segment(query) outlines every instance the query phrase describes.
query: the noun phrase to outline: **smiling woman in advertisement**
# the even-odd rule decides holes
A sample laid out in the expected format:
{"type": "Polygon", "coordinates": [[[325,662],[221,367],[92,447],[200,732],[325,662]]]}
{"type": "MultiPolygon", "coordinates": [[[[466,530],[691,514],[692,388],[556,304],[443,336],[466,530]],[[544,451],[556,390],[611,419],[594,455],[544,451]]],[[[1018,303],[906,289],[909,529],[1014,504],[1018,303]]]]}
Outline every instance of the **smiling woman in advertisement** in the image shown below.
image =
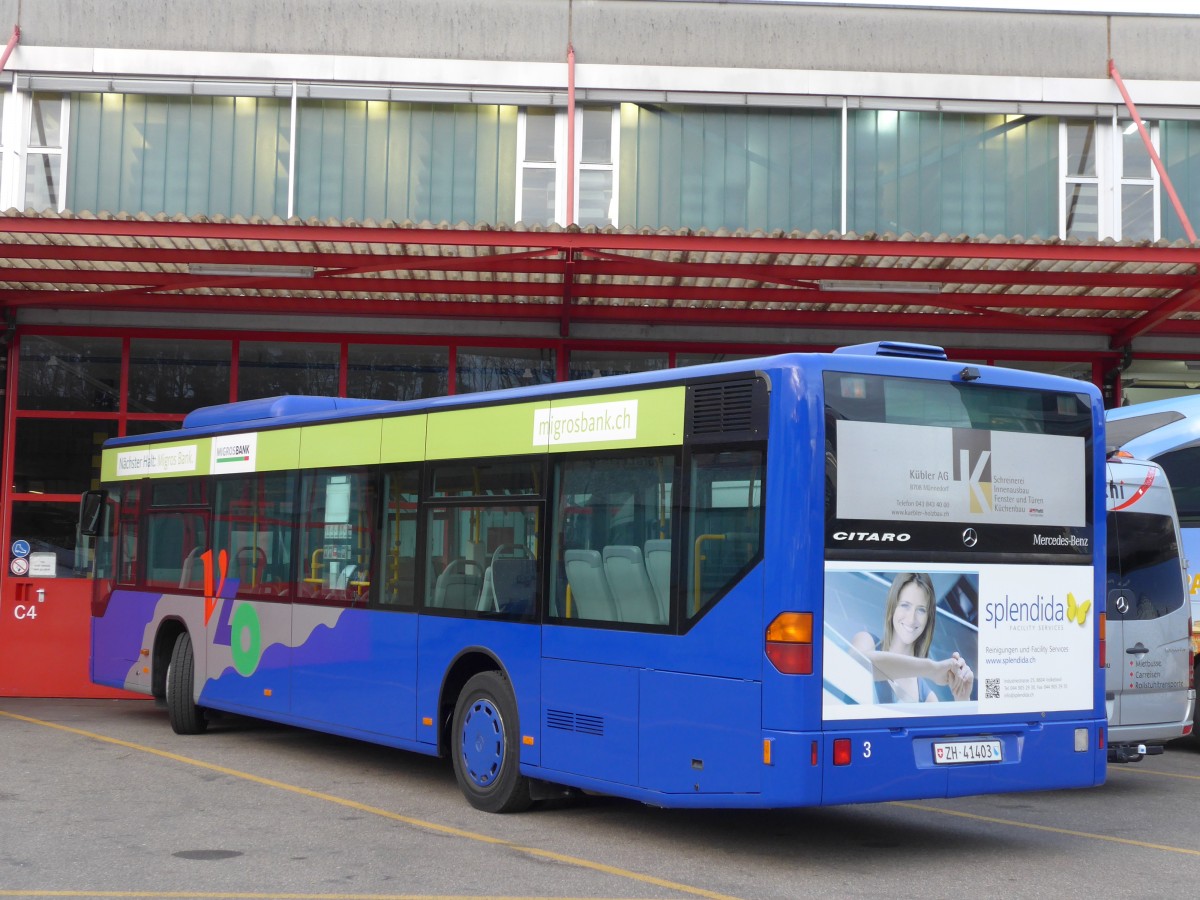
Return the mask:
{"type": "Polygon", "coordinates": [[[922,573],[900,573],[894,579],[887,595],[882,638],[878,638],[866,631],[860,631],[852,638],[852,644],[872,665],[878,702],[937,702],[938,698],[931,685],[947,685],[955,701],[970,700],[974,679],[973,671],[957,650],[944,660],[931,659],[928,655],[933,642],[936,617],[936,598],[930,575],[922,573]]]}

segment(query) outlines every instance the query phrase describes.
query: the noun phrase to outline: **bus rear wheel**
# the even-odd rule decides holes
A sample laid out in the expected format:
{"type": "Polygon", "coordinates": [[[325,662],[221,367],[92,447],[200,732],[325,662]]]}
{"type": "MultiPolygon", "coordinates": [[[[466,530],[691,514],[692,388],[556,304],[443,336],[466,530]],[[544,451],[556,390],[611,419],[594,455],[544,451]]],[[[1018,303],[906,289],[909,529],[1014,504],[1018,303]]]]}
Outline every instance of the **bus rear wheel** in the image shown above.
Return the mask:
{"type": "Polygon", "coordinates": [[[516,701],[508,681],[499,672],[489,671],[477,674],[467,681],[457,701],[452,724],[452,753],[455,775],[461,790],[472,806],[483,811],[498,813],[518,812],[528,808],[532,801],[529,781],[519,770],[520,742],[516,701]]]}
{"type": "Polygon", "coordinates": [[[176,639],[166,673],[166,704],[170,723],[175,734],[194,735],[205,732],[208,723],[204,710],[194,702],[194,681],[195,663],[192,643],[188,632],[183,632],[176,639]]]}

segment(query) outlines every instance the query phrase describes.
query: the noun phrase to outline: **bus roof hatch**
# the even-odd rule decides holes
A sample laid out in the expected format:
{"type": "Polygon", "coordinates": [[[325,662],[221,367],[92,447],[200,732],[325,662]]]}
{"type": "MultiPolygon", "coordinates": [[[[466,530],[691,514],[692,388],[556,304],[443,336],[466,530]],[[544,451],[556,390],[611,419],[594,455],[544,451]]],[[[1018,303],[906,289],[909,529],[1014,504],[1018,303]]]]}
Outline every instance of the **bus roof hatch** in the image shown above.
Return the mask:
{"type": "Polygon", "coordinates": [[[947,354],[944,349],[940,346],[888,341],[873,342],[837,348],[834,353],[860,355],[914,358],[936,360],[948,360],[947,354]]]}

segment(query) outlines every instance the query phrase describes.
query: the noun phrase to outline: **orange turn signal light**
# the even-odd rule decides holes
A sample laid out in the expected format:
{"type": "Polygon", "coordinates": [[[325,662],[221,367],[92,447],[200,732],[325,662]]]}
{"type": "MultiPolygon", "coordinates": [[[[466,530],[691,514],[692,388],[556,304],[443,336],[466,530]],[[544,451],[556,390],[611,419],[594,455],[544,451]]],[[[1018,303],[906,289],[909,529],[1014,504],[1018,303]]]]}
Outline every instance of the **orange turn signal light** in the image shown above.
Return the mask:
{"type": "Polygon", "coordinates": [[[785,674],[811,674],[813,670],[813,614],[809,612],[785,612],[777,616],[766,629],[765,651],[768,658],[777,670],[785,674]]]}

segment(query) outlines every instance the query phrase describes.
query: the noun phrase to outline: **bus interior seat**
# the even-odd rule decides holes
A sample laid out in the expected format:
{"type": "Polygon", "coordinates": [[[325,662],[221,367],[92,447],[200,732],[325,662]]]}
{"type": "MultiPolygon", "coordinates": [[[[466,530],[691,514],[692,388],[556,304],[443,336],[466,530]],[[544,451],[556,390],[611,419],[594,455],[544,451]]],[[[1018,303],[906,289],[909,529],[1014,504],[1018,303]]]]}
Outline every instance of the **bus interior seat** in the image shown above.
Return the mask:
{"type": "Polygon", "coordinates": [[[524,612],[532,609],[533,594],[537,584],[533,584],[527,589],[518,586],[516,582],[536,577],[536,570],[524,547],[505,544],[500,544],[492,554],[489,565],[484,573],[481,593],[477,609],[484,612],[524,612]],[[523,589],[528,596],[522,594],[523,589]]]}
{"type": "Polygon", "coordinates": [[[359,567],[355,564],[349,564],[342,569],[335,577],[333,583],[333,591],[347,591],[350,587],[350,583],[358,571],[359,567]]]}
{"type": "Polygon", "coordinates": [[[670,574],[671,556],[671,539],[646,540],[644,547],[644,560],[647,573],[659,606],[661,621],[667,621],[669,617],[670,574]]]}
{"type": "Polygon", "coordinates": [[[239,578],[242,587],[257,587],[262,584],[267,565],[266,553],[261,547],[250,546],[241,548],[235,553],[234,564],[234,572],[229,576],[239,578]]]}
{"type": "Polygon", "coordinates": [[[197,546],[190,550],[183,561],[178,588],[201,588],[203,584],[203,569],[201,555],[201,548],[197,546]]]}
{"type": "Polygon", "coordinates": [[[605,546],[602,553],[604,571],[620,614],[621,621],[633,623],[659,624],[665,621],[660,614],[659,606],[644,563],[641,548],[629,545],[605,546]]]}
{"type": "Polygon", "coordinates": [[[467,610],[477,609],[481,595],[483,578],[478,563],[461,557],[451,561],[436,579],[433,606],[439,608],[467,610]]]}
{"type": "Polygon", "coordinates": [[[569,549],[564,552],[564,565],[573,600],[573,617],[601,621],[618,621],[617,609],[605,576],[600,552],[590,549],[569,549]]]}

